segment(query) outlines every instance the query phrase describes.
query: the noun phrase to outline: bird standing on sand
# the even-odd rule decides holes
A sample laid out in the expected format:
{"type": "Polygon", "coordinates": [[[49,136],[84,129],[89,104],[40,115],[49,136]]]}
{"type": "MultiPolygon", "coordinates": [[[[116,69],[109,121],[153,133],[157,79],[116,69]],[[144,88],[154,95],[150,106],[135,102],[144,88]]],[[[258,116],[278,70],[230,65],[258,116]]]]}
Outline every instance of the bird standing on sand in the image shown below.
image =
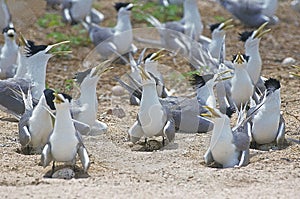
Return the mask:
{"type": "Polygon", "coordinates": [[[70,101],[63,96],[62,94],[54,93],[55,98],[54,100],[54,104],[56,108],[56,118],[53,130],[50,135],[48,142],[43,149],[41,159],[41,161],[44,167],[48,166],[51,161],[53,161],[52,174],[54,173],[55,166],[55,162],[62,162],[69,163],[74,167],[76,163],[76,154],[78,154],[82,164],[84,172],[88,172],[87,171],[90,165],[89,157],[86,149],[82,141],[80,133],[76,130],[73,122],[71,117],[70,108],[70,101]]]}
{"type": "Polygon", "coordinates": [[[175,137],[175,128],[174,121],[166,109],[162,105],[159,100],[157,93],[156,87],[156,83],[153,77],[141,67],[139,67],[141,73],[143,89],[139,112],[137,121],[133,125],[129,130],[129,136],[131,141],[135,143],[142,137],[149,138],[155,136],[162,136],[167,138],[170,143],[175,137]]]}
{"type": "Polygon", "coordinates": [[[117,22],[116,26],[112,28],[106,27],[102,27],[92,23],[83,22],[83,24],[88,31],[89,32],[89,36],[96,48],[97,52],[101,55],[103,59],[108,59],[112,55],[122,55],[131,51],[135,52],[136,48],[133,44],[133,38],[132,27],[130,19],[131,11],[134,5],[131,3],[116,3],[115,8],[118,12],[117,22]]]}
{"type": "Polygon", "coordinates": [[[3,32],[5,43],[1,49],[0,60],[0,79],[5,79],[10,78],[14,76],[16,72],[16,65],[19,47],[16,43],[16,32],[14,27],[12,23],[9,23],[9,25],[3,29],[2,34],[3,32]]]}
{"type": "Polygon", "coordinates": [[[231,85],[230,92],[232,99],[235,105],[238,109],[248,103],[253,94],[254,90],[254,86],[250,77],[246,69],[247,61],[248,57],[239,53],[235,56],[234,57],[233,62],[235,69],[233,76],[233,77],[230,81],[231,85]]]}
{"type": "Polygon", "coordinates": [[[63,0],[62,5],[62,12],[63,20],[71,24],[71,25],[76,24],[86,19],[90,22],[98,24],[99,23],[104,19],[104,15],[98,11],[96,9],[92,8],[93,0],[63,0]]]}

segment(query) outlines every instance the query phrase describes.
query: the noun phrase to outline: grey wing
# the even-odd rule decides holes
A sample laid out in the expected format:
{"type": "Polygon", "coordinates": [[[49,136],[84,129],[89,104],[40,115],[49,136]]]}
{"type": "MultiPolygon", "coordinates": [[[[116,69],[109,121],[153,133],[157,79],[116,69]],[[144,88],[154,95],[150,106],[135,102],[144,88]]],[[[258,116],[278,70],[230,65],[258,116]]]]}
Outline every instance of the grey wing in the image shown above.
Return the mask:
{"type": "Polygon", "coordinates": [[[179,22],[175,21],[173,22],[169,22],[165,23],[165,28],[175,31],[182,32],[180,33],[185,33],[185,30],[184,25],[179,22]]]}
{"type": "Polygon", "coordinates": [[[164,109],[164,110],[167,115],[167,121],[163,129],[164,136],[165,134],[169,142],[172,142],[174,140],[175,136],[175,131],[176,133],[175,126],[175,121],[172,116],[172,114],[168,109],[164,109]]]}
{"type": "Polygon", "coordinates": [[[43,165],[43,167],[45,167],[49,165],[49,164],[53,159],[51,152],[51,145],[52,144],[48,143],[44,146],[41,157],[41,161],[43,165]]]}
{"type": "Polygon", "coordinates": [[[233,131],[233,143],[239,151],[244,151],[249,149],[250,141],[250,139],[248,131],[247,125],[244,125],[237,128],[237,129],[233,131]]]}
{"type": "Polygon", "coordinates": [[[106,40],[112,37],[113,35],[113,30],[110,28],[97,27],[93,27],[92,29],[91,27],[90,33],[90,37],[92,41],[95,44],[93,45],[97,45],[106,40]]]}
{"type": "Polygon", "coordinates": [[[206,165],[208,165],[214,162],[214,161],[210,148],[206,151],[206,152],[204,156],[204,160],[206,165]]]}
{"type": "Polygon", "coordinates": [[[284,143],[285,139],[285,121],[282,115],[281,113],[280,118],[279,124],[277,137],[276,139],[277,145],[282,145],[284,143]]]}
{"type": "Polygon", "coordinates": [[[88,134],[90,131],[91,130],[89,125],[73,119],[73,121],[75,128],[78,132],[80,132],[81,135],[88,135],[88,134]]]}
{"type": "Polygon", "coordinates": [[[88,172],[87,171],[90,165],[90,162],[87,150],[86,149],[82,144],[80,147],[79,145],[78,154],[82,164],[82,166],[84,170],[84,172],[88,172]]]}
{"type": "Polygon", "coordinates": [[[16,96],[13,90],[11,89],[18,90],[21,86],[21,89],[25,92],[23,93],[27,93],[29,88],[29,82],[25,80],[21,79],[14,79],[10,78],[12,79],[2,80],[0,82],[0,109],[11,114],[12,114],[18,118],[19,118],[23,115],[25,111],[25,107],[24,102],[22,98],[22,96],[16,96]]]}
{"type": "Polygon", "coordinates": [[[77,130],[76,132],[76,136],[79,142],[78,147],[78,148],[77,152],[81,161],[84,171],[84,172],[88,172],[87,171],[90,165],[90,162],[88,153],[82,141],[82,138],[79,132],[77,130]]]}
{"type": "Polygon", "coordinates": [[[23,147],[27,146],[30,142],[31,140],[31,136],[29,130],[29,124],[28,122],[32,114],[32,110],[27,110],[22,116],[19,121],[18,125],[19,135],[19,139],[20,143],[22,146],[23,147]]]}

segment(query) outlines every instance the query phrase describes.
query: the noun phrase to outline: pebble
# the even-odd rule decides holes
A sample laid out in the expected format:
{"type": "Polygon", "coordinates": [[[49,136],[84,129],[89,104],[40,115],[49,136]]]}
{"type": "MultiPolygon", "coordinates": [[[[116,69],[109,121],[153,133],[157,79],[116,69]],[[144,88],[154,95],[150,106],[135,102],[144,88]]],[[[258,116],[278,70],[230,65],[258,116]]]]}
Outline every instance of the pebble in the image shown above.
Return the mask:
{"type": "Polygon", "coordinates": [[[63,179],[71,179],[75,177],[75,173],[72,169],[68,168],[64,168],[60,169],[53,173],[52,178],[63,179]]]}
{"type": "Polygon", "coordinates": [[[125,94],[125,92],[124,88],[118,85],[117,85],[113,87],[112,87],[111,91],[112,89],[112,95],[115,96],[121,96],[125,94]]]}
{"type": "Polygon", "coordinates": [[[291,57],[288,57],[286,58],[282,61],[283,66],[284,65],[291,65],[295,63],[297,61],[295,59],[291,57]]]}

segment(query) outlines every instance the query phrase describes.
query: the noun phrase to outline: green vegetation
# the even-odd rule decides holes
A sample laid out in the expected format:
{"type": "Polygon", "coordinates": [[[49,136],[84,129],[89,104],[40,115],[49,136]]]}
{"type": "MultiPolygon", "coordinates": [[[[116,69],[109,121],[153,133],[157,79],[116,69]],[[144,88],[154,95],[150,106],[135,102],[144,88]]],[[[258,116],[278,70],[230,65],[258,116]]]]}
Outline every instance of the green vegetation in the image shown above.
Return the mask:
{"type": "Polygon", "coordinates": [[[44,28],[57,27],[64,26],[64,23],[62,21],[62,17],[60,15],[49,13],[44,13],[46,14],[42,17],[38,19],[37,23],[40,27],[44,28]]]}
{"type": "Polygon", "coordinates": [[[52,39],[56,42],[66,41],[66,40],[70,41],[70,44],[64,44],[59,47],[55,48],[59,51],[69,51],[71,50],[71,46],[85,46],[89,45],[90,41],[88,36],[87,35],[87,31],[80,25],[76,25],[71,27],[71,30],[67,32],[65,31],[58,31],[63,29],[66,25],[66,24],[62,22],[62,18],[59,14],[46,13],[43,17],[39,18],[37,22],[38,25],[43,28],[52,30],[51,33],[47,34],[46,37],[50,39],[52,39]]]}
{"type": "Polygon", "coordinates": [[[146,2],[143,4],[140,3],[140,1],[135,0],[134,3],[137,4],[137,8],[132,10],[132,15],[134,20],[141,23],[145,22],[145,17],[149,14],[153,15],[156,18],[162,22],[179,20],[181,19],[183,10],[181,6],[175,5],[171,5],[167,7],[160,5],[156,2],[146,2]]]}

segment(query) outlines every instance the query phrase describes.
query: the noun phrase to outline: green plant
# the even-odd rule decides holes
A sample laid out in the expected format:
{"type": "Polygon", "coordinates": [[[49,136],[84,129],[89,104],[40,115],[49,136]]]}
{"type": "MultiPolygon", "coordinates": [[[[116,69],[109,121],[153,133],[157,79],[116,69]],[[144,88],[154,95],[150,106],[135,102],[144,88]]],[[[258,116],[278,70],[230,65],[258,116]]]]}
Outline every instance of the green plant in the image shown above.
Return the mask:
{"type": "Polygon", "coordinates": [[[133,19],[137,21],[138,22],[145,22],[146,14],[149,13],[162,22],[169,21],[173,21],[180,20],[182,15],[182,7],[177,5],[171,5],[167,7],[165,7],[161,5],[156,2],[146,2],[142,4],[141,5],[140,1],[135,0],[134,3],[137,4],[137,9],[133,8],[132,13],[133,19]]]}
{"type": "Polygon", "coordinates": [[[41,17],[37,20],[37,24],[41,27],[44,28],[55,27],[59,27],[64,26],[64,23],[62,21],[62,17],[60,15],[49,13],[44,13],[46,14],[42,17],[41,17]]]}

